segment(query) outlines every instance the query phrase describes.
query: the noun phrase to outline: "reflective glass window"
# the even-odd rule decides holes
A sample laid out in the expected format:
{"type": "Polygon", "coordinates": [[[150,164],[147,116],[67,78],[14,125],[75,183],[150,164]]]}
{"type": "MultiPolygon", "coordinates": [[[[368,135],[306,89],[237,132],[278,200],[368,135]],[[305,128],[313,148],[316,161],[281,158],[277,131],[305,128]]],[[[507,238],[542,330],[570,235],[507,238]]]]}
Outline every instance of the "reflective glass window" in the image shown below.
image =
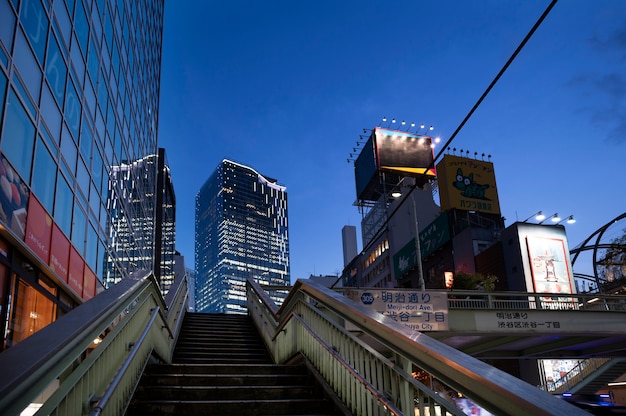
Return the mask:
{"type": "Polygon", "coordinates": [[[89,205],[93,213],[92,217],[96,223],[99,218],[100,199],[100,195],[96,187],[93,182],[90,185],[89,201],[89,205]]]}
{"type": "Polygon", "coordinates": [[[72,83],[71,78],[67,86],[66,94],[66,98],[64,112],[67,124],[75,138],[78,138],[79,134],[80,121],[81,115],[81,105],[78,94],[73,82],[72,83]]]}
{"type": "Polygon", "coordinates": [[[0,63],[1,63],[6,67],[8,67],[8,56],[0,46],[0,63]]]}
{"type": "Polygon", "coordinates": [[[69,11],[70,15],[72,15],[74,10],[75,2],[75,0],[66,0],[67,7],[69,11]]]}
{"type": "Polygon", "coordinates": [[[87,198],[87,194],[82,192],[82,191],[79,187],[77,191],[76,189],[75,195],[77,198],[82,207],[84,207],[88,206],[87,198]]]}
{"type": "MultiPolygon", "coordinates": [[[[71,25],[69,16],[67,10],[65,6],[65,2],[57,0],[58,1],[54,1],[54,13],[58,22],[58,26],[60,34],[61,34],[66,45],[69,45],[71,33],[71,25]]],[[[56,24],[54,28],[57,28],[56,24]]]]}
{"type": "Polygon", "coordinates": [[[89,43],[89,50],[87,56],[87,67],[89,75],[94,85],[97,79],[99,61],[98,58],[98,51],[94,42],[93,37],[89,43]]]}
{"type": "Polygon", "coordinates": [[[70,234],[72,222],[73,195],[67,182],[62,175],[58,174],[57,177],[57,183],[54,208],[54,219],[64,233],[69,236],[70,234]]]}
{"type": "Polygon", "coordinates": [[[97,270],[97,260],[98,238],[97,234],[94,228],[89,224],[86,245],[86,254],[85,259],[89,267],[93,270],[97,270]]]}
{"type": "Polygon", "coordinates": [[[101,12],[101,6],[97,6],[92,8],[91,15],[91,25],[93,32],[90,41],[94,41],[93,40],[94,35],[99,41],[102,36],[102,32],[101,13],[99,12],[99,8],[101,12]]]}
{"type": "Polygon", "coordinates": [[[15,90],[20,94],[18,95],[22,98],[27,110],[28,110],[30,115],[34,118],[36,117],[36,109],[35,105],[32,100],[30,95],[27,91],[24,85],[19,77],[16,72],[14,72],[12,78],[13,83],[15,90]]]}
{"type": "Polygon", "coordinates": [[[84,81],[85,71],[85,63],[76,39],[78,39],[74,36],[71,49],[71,60],[76,76],[78,80],[78,84],[79,88],[83,85],[84,81]]]}
{"type": "Polygon", "coordinates": [[[76,205],[74,212],[73,218],[73,222],[71,240],[75,247],[76,247],[80,254],[84,256],[85,238],[85,233],[87,222],[86,214],[80,206],[76,205]]]}
{"type": "MultiPolygon", "coordinates": [[[[6,91],[7,83],[7,79],[2,70],[0,68],[0,103],[3,103],[6,91]]],[[[4,106],[0,104],[0,120],[2,120],[3,110],[4,112],[4,106]]]]}
{"type": "Polygon", "coordinates": [[[53,156],[55,160],[58,153],[58,148],[60,136],[61,135],[51,136],[48,130],[45,125],[41,125],[39,131],[41,139],[45,142],[53,156]]]}
{"type": "Polygon", "coordinates": [[[73,176],[75,171],[78,153],[76,145],[72,137],[68,132],[67,128],[63,128],[63,132],[62,136],[60,150],[61,148],[61,153],[66,161],[70,169],[71,176],[73,176]]]}
{"type": "Polygon", "coordinates": [[[44,8],[40,0],[23,0],[22,5],[20,19],[24,27],[27,36],[31,44],[40,63],[44,62],[45,47],[48,30],[48,19],[44,8]]]}
{"type": "Polygon", "coordinates": [[[38,100],[41,87],[42,75],[39,65],[29,46],[21,31],[19,31],[16,41],[16,49],[13,58],[21,77],[28,88],[30,94],[36,101],[38,100]]]}
{"type": "Polygon", "coordinates": [[[93,135],[91,129],[86,121],[87,120],[83,120],[81,131],[80,142],[79,141],[80,152],[83,157],[85,161],[89,161],[91,157],[91,152],[93,140],[93,135]]]}
{"type": "Polygon", "coordinates": [[[81,0],[76,5],[75,15],[74,20],[74,28],[84,57],[86,55],[89,29],[86,15],[81,0]]]}
{"type": "Polygon", "coordinates": [[[84,113],[87,113],[93,122],[95,115],[97,106],[96,105],[96,100],[95,91],[92,82],[88,79],[86,79],[84,85],[84,94],[86,107],[84,113]]]}
{"type": "Polygon", "coordinates": [[[80,189],[84,194],[84,195],[88,195],[89,189],[90,179],[87,168],[83,162],[82,158],[78,158],[76,178],[77,178],[77,182],[80,189]]]}
{"type": "Polygon", "coordinates": [[[24,107],[19,100],[14,90],[11,89],[5,116],[2,138],[0,145],[1,150],[7,157],[21,176],[28,182],[30,177],[35,137],[35,128],[24,107]]]}
{"type": "Polygon", "coordinates": [[[105,37],[108,47],[110,48],[112,44],[113,30],[113,26],[112,24],[110,12],[108,7],[106,7],[105,10],[104,26],[105,32],[105,37]]]}
{"type": "Polygon", "coordinates": [[[118,78],[119,78],[120,63],[119,50],[117,42],[114,42],[114,44],[112,50],[112,64],[114,73],[117,79],[118,78]]]}
{"type": "Polygon", "coordinates": [[[7,50],[10,51],[12,48],[14,31],[16,20],[14,13],[11,7],[7,1],[0,1],[0,16],[2,16],[2,23],[0,26],[0,39],[4,44],[7,50]]]}
{"type": "Polygon", "coordinates": [[[57,103],[54,98],[51,90],[45,85],[42,91],[42,94],[40,107],[40,111],[47,126],[57,141],[60,136],[62,121],[62,116],[57,103]]]}
{"type": "Polygon", "coordinates": [[[34,193],[48,212],[53,213],[54,194],[56,178],[57,166],[49,150],[40,136],[37,142],[35,154],[34,174],[32,181],[32,189],[34,193]]]}
{"type": "Polygon", "coordinates": [[[95,182],[97,189],[101,189],[102,177],[103,164],[102,157],[99,151],[95,150],[93,154],[92,164],[91,169],[92,180],[95,182]]]}
{"type": "Polygon", "coordinates": [[[64,97],[66,81],[67,69],[64,59],[58,44],[54,36],[50,36],[49,48],[46,67],[46,76],[54,94],[60,106],[64,101],[64,97]]]}

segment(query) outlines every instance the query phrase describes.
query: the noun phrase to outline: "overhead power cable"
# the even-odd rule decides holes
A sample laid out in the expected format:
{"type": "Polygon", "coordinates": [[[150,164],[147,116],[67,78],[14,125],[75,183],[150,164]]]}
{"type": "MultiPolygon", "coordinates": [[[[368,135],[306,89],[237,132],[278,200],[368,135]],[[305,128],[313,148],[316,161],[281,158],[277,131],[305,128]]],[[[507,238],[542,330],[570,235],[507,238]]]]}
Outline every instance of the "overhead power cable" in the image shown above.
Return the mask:
{"type": "Polygon", "coordinates": [[[456,136],[483,101],[501,77],[541,24],[545,19],[558,0],[552,0],[550,4],[539,18],[519,45],[487,88],[483,93],[463,120],[440,150],[429,167],[429,169],[433,168],[437,160],[454,139],[456,136]]]}
{"type": "MultiPolygon", "coordinates": [[[[546,9],[538,19],[533,26],[495,77],[459,125],[450,137],[441,148],[441,149],[425,171],[426,172],[435,167],[435,163],[451,143],[492,89],[539,27],[548,15],[558,0],[552,0],[546,9]]],[[[406,201],[416,187],[412,187],[406,195],[395,208],[393,212],[389,215],[371,240],[367,247],[364,247],[361,253],[365,252],[376,240],[391,218],[400,207],[404,201],[406,201]]],[[[341,279],[341,275],[337,280],[331,287],[334,287],[337,282],[341,279]]]]}

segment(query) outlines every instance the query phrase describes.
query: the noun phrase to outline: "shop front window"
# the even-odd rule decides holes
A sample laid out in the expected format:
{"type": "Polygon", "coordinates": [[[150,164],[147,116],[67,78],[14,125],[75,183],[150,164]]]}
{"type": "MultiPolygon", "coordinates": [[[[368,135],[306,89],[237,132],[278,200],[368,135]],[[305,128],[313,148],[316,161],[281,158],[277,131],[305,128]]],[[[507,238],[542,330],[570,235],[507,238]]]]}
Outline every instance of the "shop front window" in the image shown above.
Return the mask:
{"type": "MultiPolygon", "coordinates": [[[[7,346],[11,346],[25,339],[54,321],[56,316],[56,304],[36,288],[19,277],[15,276],[18,281],[12,297],[15,301],[11,314],[7,337],[7,346]]],[[[38,281],[42,288],[53,294],[56,292],[56,289],[42,281],[38,281]]]]}

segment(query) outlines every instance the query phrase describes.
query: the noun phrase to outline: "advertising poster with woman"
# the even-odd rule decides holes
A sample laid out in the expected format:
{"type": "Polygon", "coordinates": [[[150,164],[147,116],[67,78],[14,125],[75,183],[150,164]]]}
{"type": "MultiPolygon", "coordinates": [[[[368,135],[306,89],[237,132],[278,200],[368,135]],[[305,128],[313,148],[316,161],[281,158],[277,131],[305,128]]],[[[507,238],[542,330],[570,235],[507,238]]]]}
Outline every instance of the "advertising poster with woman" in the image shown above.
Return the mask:
{"type": "MultiPolygon", "coordinates": [[[[555,238],[527,237],[527,245],[531,267],[534,291],[538,293],[573,293],[570,269],[564,239],[555,238]]],[[[551,300],[558,301],[557,297],[551,300]]]]}

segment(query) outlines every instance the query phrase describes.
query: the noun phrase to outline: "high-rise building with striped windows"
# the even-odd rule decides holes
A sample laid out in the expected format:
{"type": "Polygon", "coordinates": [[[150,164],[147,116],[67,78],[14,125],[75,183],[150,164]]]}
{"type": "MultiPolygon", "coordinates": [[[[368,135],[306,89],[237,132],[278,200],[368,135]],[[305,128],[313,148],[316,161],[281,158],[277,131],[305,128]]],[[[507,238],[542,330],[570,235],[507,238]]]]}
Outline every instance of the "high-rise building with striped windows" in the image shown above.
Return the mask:
{"type": "Polygon", "coordinates": [[[289,285],[290,279],[287,195],[285,187],[278,184],[276,180],[260,174],[250,167],[224,159],[202,187],[196,197],[195,233],[196,299],[196,311],[215,313],[246,313],[246,282],[249,277],[261,284],[274,285],[289,285]]]}
{"type": "Polygon", "coordinates": [[[103,289],[106,284],[137,270],[154,270],[154,256],[135,240],[155,233],[153,222],[143,230],[135,229],[125,242],[120,239],[119,220],[131,225],[139,218],[153,218],[152,201],[143,195],[154,194],[154,183],[145,180],[144,169],[126,169],[123,182],[113,173],[117,167],[129,166],[157,153],[157,130],[164,0],[0,0],[0,330],[3,340],[0,349],[6,348],[27,337],[103,289]],[[135,200],[128,197],[128,189],[133,189],[135,200]]]}
{"type": "Polygon", "coordinates": [[[158,154],[153,154],[132,162],[112,167],[109,179],[109,189],[121,189],[121,192],[110,192],[107,204],[111,218],[109,229],[110,245],[115,248],[116,256],[107,256],[104,285],[109,286],[118,282],[124,277],[124,270],[137,270],[137,265],[143,265],[143,270],[152,270],[163,295],[167,294],[174,278],[175,234],[175,196],[170,171],[166,162],[165,149],[159,147],[158,154]]]}

